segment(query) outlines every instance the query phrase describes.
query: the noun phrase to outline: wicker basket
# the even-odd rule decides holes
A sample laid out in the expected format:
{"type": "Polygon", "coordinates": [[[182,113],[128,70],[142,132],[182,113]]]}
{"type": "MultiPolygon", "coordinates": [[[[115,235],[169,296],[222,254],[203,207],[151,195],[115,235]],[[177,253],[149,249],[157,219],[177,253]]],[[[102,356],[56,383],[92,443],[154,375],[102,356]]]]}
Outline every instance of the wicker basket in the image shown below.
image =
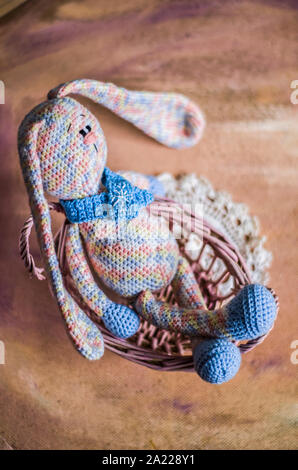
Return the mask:
{"type": "MultiPolygon", "coordinates": [[[[164,198],[157,198],[149,207],[150,212],[161,217],[167,217],[171,231],[175,223],[181,223],[182,219],[188,221],[187,226],[183,225],[183,231],[184,237],[178,240],[181,253],[188,259],[199,285],[207,308],[212,309],[217,308],[234,296],[240,288],[251,282],[249,273],[244,260],[235,247],[220,233],[204,220],[204,222],[189,211],[186,217],[181,218],[181,211],[186,209],[174,201],[164,198]],[[202,242],[199,254],[195,261],[190,259],[185,249],[189,233],[194,233],[199,236],[202,242]],[[216,278],[213,274],[213,268],[218,259],[224,264],[224,271],[216,278]],[[227,294],[222,296],[220,286],[232,279],[233,289],[227,294]],[[208,267],[202,265],[201,260],[206,249],[208,249],[210,261],[208,267]]],[[[99,326],[104,338],[106,348],[129,360],[152,369],[168,371],[194,371],[192,352],[192,346],[190,338],[184,337],[179,333],[172,333],[159,329],[146,321],[142,321],[138,332],[132,337],[126,340],[115,337],[106,329],[101,321],[87,306],[80,297],[69,275],[64,254],[66,228],[68,223],[66,219],[55,236],[55,245],[62,273],[66,287],[83,309],[99,326]]],[[[34,222],[31,215],[25,223],[20,235],[20,253],[29,272],[40,279],[44,279],[41,268],[37,268],[29,249],[29,236],[34,222]]],[[[237,344],[242,354],[246,353],[262,342],[268,333],[256,339],[237,344]]],[[[175,300],[171,286],[155,294],[158,298],[174,304],[175,300]]],[[[64,212],[59,203],[50,203],[50,209],[60,212],[64,212]]],[[[278,306],[278,299],[272,291],[278,306]]]]}

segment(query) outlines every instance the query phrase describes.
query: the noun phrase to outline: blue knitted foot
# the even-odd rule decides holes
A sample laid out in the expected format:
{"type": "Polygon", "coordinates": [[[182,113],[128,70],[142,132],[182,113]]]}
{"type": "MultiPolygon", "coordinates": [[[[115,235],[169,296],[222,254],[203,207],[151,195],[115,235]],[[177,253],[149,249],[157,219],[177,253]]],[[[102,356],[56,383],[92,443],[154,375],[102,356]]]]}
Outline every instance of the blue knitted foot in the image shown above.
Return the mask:
{"type": "Polygon", "coordinates": [[[224,339],[212,339],[210,340],[205,340],[197,345],[194,354],[194,366],[196,371],[201,378],[209,383],[220,384],[228,381],[233,378],[240,368],[241,360],[241,354],[239,348],[232,343],[224,339]]]}
{"type": "Polygon", "coordinates": [[[236,340],[253,339],[265,334],[269,331],[273,324],[277,313],[277,306],[274,298],[270,291],[265,286],[257,284],[250,284],[241,289],[241,291],[224,307],[228,313],[227,328],[228,333],[236,340]]]}
{"type": "Polygon", "coordinates": [[[104,313],[103,320],[106,327],[112,334],[120,338],[124,339],[134,335],[137,331],[140,324],[140,320],[136,313],[132,310],[124,305],[115,304],[104,313]]]}

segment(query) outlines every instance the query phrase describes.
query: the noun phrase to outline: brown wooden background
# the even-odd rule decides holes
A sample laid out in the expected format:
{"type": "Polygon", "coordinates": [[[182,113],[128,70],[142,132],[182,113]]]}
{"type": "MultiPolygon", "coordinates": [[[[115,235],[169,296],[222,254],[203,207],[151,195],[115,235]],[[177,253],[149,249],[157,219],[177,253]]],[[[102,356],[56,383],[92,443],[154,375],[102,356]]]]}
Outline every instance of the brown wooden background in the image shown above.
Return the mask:
{"type": "Polygon", "coordinates": [[[6,343],[6,365],[0,365],[0,433],[2,446],[15,448],[142,449],[297,448],[297,367],[290,362],[290,343],[297,339],[297,189],[298,107],[290,103],[290,82],[298,78],[298,10],[296,1],[163,1],[127,0],[51,1],[31,0],[0,20],[0,43],[1,79],[6,85],[6,104],[0,106],[1,160],[0,180],[1,212],[1,254],[0,339],[6,343]],[[28,278],[17,253],[18,230],[28,213],[28,205],[19,167],[16,146],[17,128],[24,114],[45,98],[47,91],[58,83],[82,77],[114,82],[132,89],[178,91],[189,96],[203,107],[208,123],[204,139],[196,148],[178,152],[163,148],[99,106],[88,104],[101,121],[109,145],[109,164],[112,169],[132,169],[148,173],[169,172],[196,172],[209,178],[215,187],[229,191],[235,200],[245,202],[260,219],[263,233],[268,236],[267,248],[275,253],[270,283],[280,295],[281,311],[274,331],[264,344],[245,357],[240,372],[232,382],[221,386],[205,384],[192,374],[154,372],[123,360],[108,351],[100,362],[88,363],[75,352],[66,336],[60,316],[45,284],[28,278]]]}

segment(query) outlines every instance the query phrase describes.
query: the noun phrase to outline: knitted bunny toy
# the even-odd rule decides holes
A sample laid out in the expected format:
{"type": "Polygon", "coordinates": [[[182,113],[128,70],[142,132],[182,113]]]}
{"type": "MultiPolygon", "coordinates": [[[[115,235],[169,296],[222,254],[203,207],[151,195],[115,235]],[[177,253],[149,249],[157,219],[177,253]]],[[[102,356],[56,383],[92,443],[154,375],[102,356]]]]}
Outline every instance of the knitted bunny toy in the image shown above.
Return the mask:
{"type": "Polygon", "coordinates": [[[206,337],[194,350],[195,368],[201,377],[209,382],[220,383],[232,379],[240,365],[240,353],[233,340],[253,339],[267,332],[273,324],[276,313],[275,300],[267,288],[260,285],[248,285],[241,290],[236,297],[221,309],[213,311],[204,310],[198,286],[188,262],[181,256],[174,236],[169,232],[166,221],[148,214],[147,208],[161,189],[154,178],[130,173],[123,175],[112,172],[106,166],[107,148],[103,132],[98,121],[87,108],[66,95],[80,94],[108,108],[164,145],[178,149],[189,147],[197,143],[204,129],[204,120],[199,108],[184,96],[176,94],[128,91],[112,84],[83,79],[62,84],[49,93],[48,100],[35,107],[24,119],[19,129],[18,142],[21,165],[48,278],[70,335],[79,351],[88,359],[100,359],[104,350],[103,338],[98,328],[81,309],[64,286],[54,246],[49,208],[44,192],[59,199],[68,220],[65,252],[70,274],[82,299],[103,321],[105,325],[115,336],[126,338],[136,333],[139,327],[139,315],[161,328],[180,332],[191,337],[206,337]],[[153,293],[171,283],[179,306],[172,306],[156,300],[153,293]],[[101,284],[123,297],[135,299],[134,310],[124,305],[113,302],[106,294],[101,284]]]}

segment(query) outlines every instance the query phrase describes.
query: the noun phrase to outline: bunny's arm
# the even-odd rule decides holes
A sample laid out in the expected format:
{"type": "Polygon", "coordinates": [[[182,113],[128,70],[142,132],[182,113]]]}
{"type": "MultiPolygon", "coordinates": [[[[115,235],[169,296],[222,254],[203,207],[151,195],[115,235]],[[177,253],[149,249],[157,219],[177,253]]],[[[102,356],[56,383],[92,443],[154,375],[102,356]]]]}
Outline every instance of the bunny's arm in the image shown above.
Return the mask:
{"type": "Polygon", "coordinates": [[[206,308],[204,299],[203,298],[196,279],[190,266],[187,260],[181,255],[178,261],[177,270],[171,284],[177,301],[179,306],[186,308],[193,308],[202,309],[206,308]]]}
{"type": "Polygon", "coordinates": [[[151,175],[146,175],[139,173],[131,171],[118,171],[117,173],[126,179],[135,186],[139,187],[141,189],[146,189],[152,193],[156,196],[165,196],[165,191],[163,185],[157,178],[151,175]]]}
{"type": "Polygon", "coordinates": [[[80,294],[90,309],[92,309],[103,321],[106,327],[116,336],[122,338],[126,338],[132,336],[138,330],[140,321],[138,317],[133,310],[123,305],[117,304],[111,301],[101,290],[95,281],[86,258],[81,239],[78,224],[69,224],[66,242],[66,257],[70,272],[73,279],[80,294]]]}

